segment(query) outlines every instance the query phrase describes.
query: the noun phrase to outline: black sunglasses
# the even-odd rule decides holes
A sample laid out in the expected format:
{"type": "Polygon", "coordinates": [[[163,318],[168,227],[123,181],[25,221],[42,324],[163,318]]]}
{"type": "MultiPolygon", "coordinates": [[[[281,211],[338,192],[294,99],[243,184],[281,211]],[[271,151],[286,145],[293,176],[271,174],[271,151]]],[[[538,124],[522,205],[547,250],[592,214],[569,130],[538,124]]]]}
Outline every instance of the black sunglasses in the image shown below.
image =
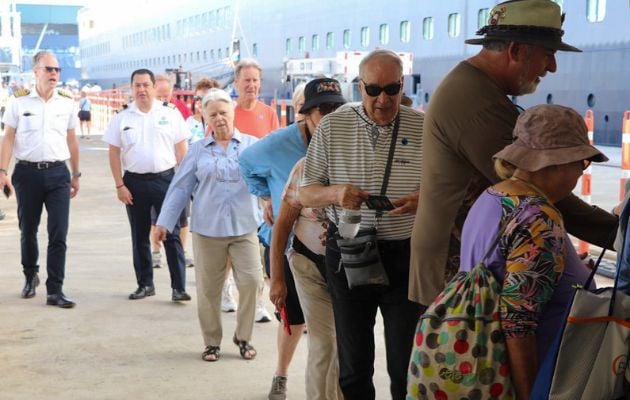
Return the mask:
{"type": "Polygon", "coordinates": [[[372,97],[376,97],[380,95],[384,91],[387,95],[392,96],[398,94],[400,91],[402,86],[400,82],[387,85],[385,87],[381,87],[377,85],[368,85],[365,81],[361,80],[363,83],[365,91],[368,95],[372,97]]]}
{"type": "Polygon", "coordinates": [[[341,103],[323,103],[319,105],[318,106],[319,111],[322,116],[323,116],[331,113],[341,106],[341,103]]]}
{"type": "Polygon", "coordinates": [[[55,72],[59,73],[61,72],[61,68],[59,67],[44,66],[40,67],[43,68],[49,73],[55,72]]]}
{"type": "Polygon", "coordinates": [[[203,97],[201,96],[194,96],[194,101],[202,101],[203,99],[203,97]]]}

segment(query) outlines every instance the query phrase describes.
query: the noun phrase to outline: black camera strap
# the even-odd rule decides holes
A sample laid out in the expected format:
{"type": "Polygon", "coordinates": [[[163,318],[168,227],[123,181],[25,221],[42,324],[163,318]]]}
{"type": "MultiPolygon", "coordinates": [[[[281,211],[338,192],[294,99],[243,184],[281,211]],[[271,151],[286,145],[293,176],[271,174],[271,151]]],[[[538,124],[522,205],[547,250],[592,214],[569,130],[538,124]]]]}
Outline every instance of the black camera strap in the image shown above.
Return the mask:
{"type": "MultiPolygon", "coordinates": [[[[400,111],[396,117],[394,123],[391,139],[389,152],[384,174],[384,176],[381,188],[380,195],[385,195],[387,188],[395,151],[397,138],[399,130],[400,120],[400,111]]],[[[383,210],[376,210],[375,214],[378,226],[378,221],[383,215],[383,210]]],[[[333,211],[335,218],[335,224],[338,225],[339,219],[336,210],[335,204],[333,204],[333,211]]],[[[372,128],[376,130],[376,125],[373,125],[372,128]]],[[[357,114],[357,115],[361,116],[357,111],[353,109],[357,114]]]]}

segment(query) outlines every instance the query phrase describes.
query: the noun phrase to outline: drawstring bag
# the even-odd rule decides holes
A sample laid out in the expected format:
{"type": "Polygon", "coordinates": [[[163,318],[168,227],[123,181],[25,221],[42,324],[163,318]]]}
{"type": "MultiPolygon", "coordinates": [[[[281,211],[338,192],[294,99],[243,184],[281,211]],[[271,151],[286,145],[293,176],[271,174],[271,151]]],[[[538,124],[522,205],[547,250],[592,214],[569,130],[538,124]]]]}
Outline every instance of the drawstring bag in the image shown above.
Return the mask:
{"type": "Polygon", "coordinates": [[[458,272],[420,318],[416,331],[408,372],[407,400],[450,399],[484,399],[511,400],[515,398],[510,375],[509,362],[505,340],[501,329],[500,312],[499,307],[501,287],[485,263],[496,247],[506,228],[507,222],[500,231],[483,258],[470,272],[458,272]]]}

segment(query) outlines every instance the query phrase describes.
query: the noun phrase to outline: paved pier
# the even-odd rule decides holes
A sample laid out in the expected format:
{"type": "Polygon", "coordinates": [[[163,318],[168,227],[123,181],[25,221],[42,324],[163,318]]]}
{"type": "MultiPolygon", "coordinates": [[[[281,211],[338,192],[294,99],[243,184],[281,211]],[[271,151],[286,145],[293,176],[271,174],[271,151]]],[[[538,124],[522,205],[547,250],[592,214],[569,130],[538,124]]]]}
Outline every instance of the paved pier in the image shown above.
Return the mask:
{"type": "MultiPolygon", "coordinates": [[[[193,297],[193,302],[178,304],[170,301],[170,282],[167,268],[155,270],[156,296],[131,302],[126,296],[136,287],[131,259],[130,232],[124,207],[117,199],[108,167],[106,146],[97,137],[81,141],[81,186],[79,194],[71,203],[71,216],[64,292],[78,304],[73,310],[45,306],[45,261],[46,233],[45,222],[40,228],[40,276],[43,280],[34,299],[20,299],[23,282],[20,263],[19,244],[15,199],[0,198],[0,206],[8,215],[0,224],[0,400],[89,399],[266,399],[276,362],[275,343],[277,323],[255,324],[253,343],[259,351],[254,361],[243,361],[231,339],[235,324],[235,313],[223,314],[224,340],[222,344],[223,359],[216,363],[203,362],[199,356],[204,348],[196,314],[194,270],[187,268],[187,290],[193,297]]],[[[593,200],[603,198],[606,207],[616,202],[619,168],[594,167],[593,200]],[[598,181],[601,174],[606,180],[598,181]]],[[[291,400],[304,399],[304,372],[306,361],[306,339],[299,346],[290,369],[289,396],[291,400]]],[[[383,346],[382,325],[378,319],[375,377],[378,399],[389,399],[389,392],[383,346]]],[[[272,311],[272,306],[267,300],[267,308],[272,311]]]]}

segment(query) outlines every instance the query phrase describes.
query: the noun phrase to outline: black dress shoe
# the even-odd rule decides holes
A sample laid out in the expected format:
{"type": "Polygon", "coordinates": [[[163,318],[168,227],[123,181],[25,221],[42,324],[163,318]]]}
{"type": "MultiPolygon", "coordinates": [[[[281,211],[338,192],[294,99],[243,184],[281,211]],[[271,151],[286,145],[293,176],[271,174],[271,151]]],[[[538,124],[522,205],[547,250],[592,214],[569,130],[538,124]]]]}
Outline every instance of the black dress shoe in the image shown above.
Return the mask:
{"type": "Polygon", "coordinates": [[[46,304],[49,305],[56,306],[62,308],[72,308],[76,305],[75,302],[74,302],[67,298],[65,296],[63,293],[58,293],[56,294],[51,294],[47,296],[47,300],[46,304]]]}
{"type": "Polygon", "coordinates": [[[154,286],[142,286],[137,288],[135,292],[134,292],[129,295],[129,299],[134,300],[138,299],[142,299],[148,296],[152,296],[155,295],[155,290],[154,286]]]}
{"type": "Polygon", "coordinates": [[[187,294],[184,290],[181,290],[173,289],[172,294],[172,301],[176,302],[179,301],[189,301],[191,300],[191,296],[187,294]]]}
{"type": "Polygon", "coordinates": [[[22,298],[31,298],[35,296],[36,294],[36,287],[39,285],[40,281],[37,272],[29,277],[27,276],[25,280],[25,284],[22,290],[21,295],[22,298]]]}

